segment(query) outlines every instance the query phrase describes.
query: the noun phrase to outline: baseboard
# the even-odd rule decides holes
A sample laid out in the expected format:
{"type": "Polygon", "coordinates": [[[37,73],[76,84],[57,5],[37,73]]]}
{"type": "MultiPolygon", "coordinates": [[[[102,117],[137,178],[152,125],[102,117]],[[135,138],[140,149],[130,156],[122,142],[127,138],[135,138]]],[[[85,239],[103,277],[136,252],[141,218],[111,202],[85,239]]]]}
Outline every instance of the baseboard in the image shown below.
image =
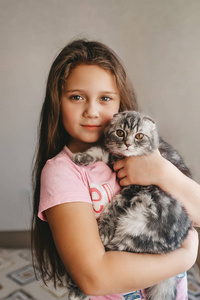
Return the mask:
{"type": "Polygon", "coordinates": [[[31,241],[30,235],[30,231],[0,231],[0,247],[3,248],[25,248],[30,247],[30,239],[31,241]]]}

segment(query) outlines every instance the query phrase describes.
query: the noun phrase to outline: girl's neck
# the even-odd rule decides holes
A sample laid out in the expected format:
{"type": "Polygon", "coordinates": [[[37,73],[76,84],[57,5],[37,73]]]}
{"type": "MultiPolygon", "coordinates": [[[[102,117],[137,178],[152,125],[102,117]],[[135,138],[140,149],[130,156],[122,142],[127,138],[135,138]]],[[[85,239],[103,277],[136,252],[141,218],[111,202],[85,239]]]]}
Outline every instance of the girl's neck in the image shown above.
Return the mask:
{"type": "Polygon", "coordinates": [[[70,142],[66,145],[68,148],[72,153],[83,152],[90,148],[95,146],[102,145],[102,140],[95,143],[86,143],[84,144],[80,143],[77,141],[72,143],[69,141],[70,142]]]}

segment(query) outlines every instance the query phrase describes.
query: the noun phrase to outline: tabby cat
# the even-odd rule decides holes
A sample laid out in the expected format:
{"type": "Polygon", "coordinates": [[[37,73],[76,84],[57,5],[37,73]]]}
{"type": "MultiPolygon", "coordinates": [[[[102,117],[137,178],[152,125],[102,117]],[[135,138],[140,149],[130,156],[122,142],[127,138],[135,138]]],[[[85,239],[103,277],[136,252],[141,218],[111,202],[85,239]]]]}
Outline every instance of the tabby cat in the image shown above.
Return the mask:
{"type": "MultiPolygon", "coordinates": [[[[180,247],[188,232],[192,225],[185,210],[178,201],[158,187],[153,185],[147,186],[132,185],[122,188],[110,203],[106,205],[98,220],[99,232],[106,251],[112,250],[114,251],[119,250],[140,253],[164,253],[175,250],[180,247]]],[[[82,153],[77,153],[72,156],[73,161],[79,165],[87,165],[97,161],[103,161],[111,167],[114,161],[127,156],[138,156],[147,155],[153,152],[158,148],[162,156],[170,161],[186,175],[191,177],[190,171],[185,165],[179,154],[168,144],[161,139],[158,135],[155,123],[151,118],[138,112],[132,111],[127,111],[121,113],[115,114],[110,124],[105,131],[105,147],[93,147],[82,153]]],[[[145,289],[146,300],[175,300],[176,294],[177,277],[173,277],[154,286],[145,289]]],[[[68,282],[69,298],[74,299],[87,299],[87,296],[83,295],[69,278],[68,282]]]]}

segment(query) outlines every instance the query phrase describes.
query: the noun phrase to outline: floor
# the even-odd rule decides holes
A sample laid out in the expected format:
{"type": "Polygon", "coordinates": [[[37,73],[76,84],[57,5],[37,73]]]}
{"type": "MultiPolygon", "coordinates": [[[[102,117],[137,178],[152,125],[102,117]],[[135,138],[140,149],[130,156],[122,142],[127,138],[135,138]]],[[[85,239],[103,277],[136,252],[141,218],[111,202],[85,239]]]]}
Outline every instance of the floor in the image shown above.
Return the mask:
{"type": "Polygon", "coordinates": [[[66,299],[66,292],[65,288],[60,285],[56,291],[51,283],[47,288],[41,280],[37,281],[32,267],[30,249],[19,249],[15,250],[11,249],[0,249],[0,300],[28,300],[32,299],[37,300],[53,300],[57,299],[62,300],[66,299]]]}
{"type": "MultiPolygon", "coordinates": [[[[60,286],[56,291],[51,283],[47,288],[40,279],[38,282],[35,277],[31,262],[31,257],[29,249],[0,249],[0,299],[3,300],[46,300],[46,299],[51,300],[55,299],[62,300],[67,299],[65,287],[60,286]]],[[[189,300],[200,300],[200,270],[196,264],[192,269],[188,271],[188,276],[189,300]]]]}

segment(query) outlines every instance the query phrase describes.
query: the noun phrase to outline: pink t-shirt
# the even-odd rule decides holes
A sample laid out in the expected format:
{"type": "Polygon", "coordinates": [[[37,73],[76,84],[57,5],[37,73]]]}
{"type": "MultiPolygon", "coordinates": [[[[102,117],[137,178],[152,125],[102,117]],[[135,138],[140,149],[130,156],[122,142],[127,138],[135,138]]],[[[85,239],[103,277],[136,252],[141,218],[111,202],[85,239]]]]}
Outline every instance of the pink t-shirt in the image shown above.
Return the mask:
{"type": "MultiPolygon", "coordinates": [[[[96,218],[99,216],[104,206],[111,201],[113,197],[120,189],[120,187],[116,179],[116,175],[104,162],[95,162],[94,164],[80,167],[73,163],[71,159],[72,152],[65,146],[61,152],[53,158],[47,161],[42,171],[41,178],[41,186],[39,210],[38,215],[40,219],[46,221],[45,210],[57,205],[69,202],[84,202],[92,204],[96,218]]],[[[91,297],[91,300],[103,300],[136,299],[144,299],[144,296],[140,290],[123,296],[118,294],[105,296],[91,297]]],[[[177,295],[176,300],[187,300],[187,281],[186,276],[179,280],[177,295]]]]}
{"type": "Polygon", "coordinates": [[[41,187],[39,211],[38,215],[42,220],[46,220],[45,214],[45,210],[56,205],[71,202],[81,202],[92,203],[94,211],[96,217],[99,216],[104,206],[111,201],[113,197],[120,189],[116,179],[116,175],[104,162],[95,162],[94,164],[80,167],[73,163],[71,159],[72,152],[65,146],[60,153],[53,158],[47,161],[42,171],[41,178],[41,187]]]}

